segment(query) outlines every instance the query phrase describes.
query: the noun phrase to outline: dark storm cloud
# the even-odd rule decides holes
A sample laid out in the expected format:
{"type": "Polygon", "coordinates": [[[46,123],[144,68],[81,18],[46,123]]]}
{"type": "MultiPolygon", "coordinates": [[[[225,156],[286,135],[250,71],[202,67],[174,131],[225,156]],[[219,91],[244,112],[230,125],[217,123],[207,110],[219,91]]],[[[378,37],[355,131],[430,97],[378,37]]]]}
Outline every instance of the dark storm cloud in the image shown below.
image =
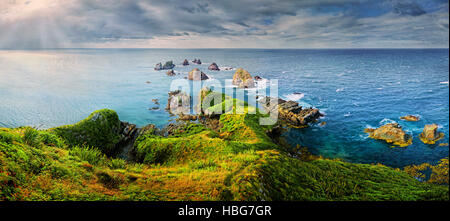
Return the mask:
{"type": "Polygon", "coordinates": [[[68,0],[50,9],[45,8],[27,13],[17,9],[15,15],[10,8],[26,8],[38,3],[34,0],[18,4],[0,3],[0,19],[0,48],[22,48],[63,47],[74,44],[111,42],[125,40],[141,41],[169,37],[232,39],[245,46],[245,42],[254,43],[258,41],[262,45],[269,41],[281,47],[291,47],[291,42],[295,45],[307,45],[311,42],[324,45],[328,40],[331,46],[339,42],[345,45],[380,40],[386,43],[390,39],[397,41],[401,40],[427,43],[430,38],[429,44],[448,45],[448,37],[441,37],[448,33],[448,1],[432,0],[422,4],[425,1],[387,0],[383,1],[347,0],[244,0],[236,1],[222,0],[68,0]],[[401,17],[417,17],[414,23],[408,22],[401,17]],[[437,35],[429,38],[424,30],[437,35]],[[427,9],[423,5],[436,5],[431,9],[427,9]]]}

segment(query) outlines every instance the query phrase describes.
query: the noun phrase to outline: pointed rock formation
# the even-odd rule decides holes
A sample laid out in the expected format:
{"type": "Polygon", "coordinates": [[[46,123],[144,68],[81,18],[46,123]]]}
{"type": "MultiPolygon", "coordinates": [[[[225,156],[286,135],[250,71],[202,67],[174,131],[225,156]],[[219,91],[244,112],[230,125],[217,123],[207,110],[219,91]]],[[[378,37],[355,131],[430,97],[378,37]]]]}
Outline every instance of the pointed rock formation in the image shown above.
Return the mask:
{"type": "Polygon", "coordinates": [[[197,68],[194,68],[193,70],[189,72],[188,77],[189,80],[199,81],[202,80],[206,80],[210,78],[204,73],[197,68]]]}
{"type": "Polygon", "coordinates": [[[220,71],[220,70],[217,64],[216,63],[212,63],[208,68],[210,70],[220,71]]]}
{"type": "Polygon", "coordinates": [[[238,88],[251,88],[255,87],[255,84],[253,79],[249,72],[241,68],[240,67],[239,69],[237,69],[233,77],[233,79],[232,84],[238,86],[238,88]]]}

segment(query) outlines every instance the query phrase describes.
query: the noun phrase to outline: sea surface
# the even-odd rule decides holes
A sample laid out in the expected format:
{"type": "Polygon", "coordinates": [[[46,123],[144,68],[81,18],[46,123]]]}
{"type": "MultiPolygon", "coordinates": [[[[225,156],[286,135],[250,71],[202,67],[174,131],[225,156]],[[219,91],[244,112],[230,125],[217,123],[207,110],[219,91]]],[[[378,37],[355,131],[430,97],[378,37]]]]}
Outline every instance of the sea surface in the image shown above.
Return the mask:
{"type": "MultiPolygon", "coordinates": [[[[197,67],[214,79],[221,81],[232,78],[234,70],[222,71],[207,71],[208,64],[215,62],[221,67],[244,68],[252,74],[268,79],[278,79],[278,94],[280,98],[298,101],[302,106],[319,108],[326,116],[320,121],[327,121],[325,126],[316,125],[303,129],[293,129],[284,135],[291,144],[307,146],[312,153],[331,158],[340,158],[350,162],[367,163],[380,163],[395,167],[427,162],[434,163],[449,155],[449,146],[438,146],[438,143],[449,143],[449,49],[357,49],[277,50],[255,49],[92,49],[65,49],[61,50],[0,51],[0,127],[15,127],[28,125],[43,129],[78,122],[97,109],[108,108],[116,110],[121,120],[130,122],[141,126],[152,123],[162,127],[173,119],[164,109],[166,105],[171,83],[173,79],[183,79],[192,68],[197,67]],[[412,145],[404,148],[393,147],[383,141],[370,139],[363,131],[366,127],[377,127],[390,122],[397,122],[414,137],[412,145]],[[445,138],[434,145],[423,144],[418,137],[425,124],[438,123],[440,131],[445,133],[445,138]],[[173,77],[166,76],[165,71],[154,71],[154,64],[171,60],[176,64],[175,72],[180,74],[173,77]],[[408,114],[420,115],[421,120],[417,122],[402,121],[398,118],[408,114]],[[190,62],[195,58],[201,59],[203,64],[184,67],[180,64],[186,57],[190,62]],[[159,110],[151,110],[155,105],[151,99],[159,99],[159,110]]],[[[250,96],[252,91],[237,90],[250,96]]]]}

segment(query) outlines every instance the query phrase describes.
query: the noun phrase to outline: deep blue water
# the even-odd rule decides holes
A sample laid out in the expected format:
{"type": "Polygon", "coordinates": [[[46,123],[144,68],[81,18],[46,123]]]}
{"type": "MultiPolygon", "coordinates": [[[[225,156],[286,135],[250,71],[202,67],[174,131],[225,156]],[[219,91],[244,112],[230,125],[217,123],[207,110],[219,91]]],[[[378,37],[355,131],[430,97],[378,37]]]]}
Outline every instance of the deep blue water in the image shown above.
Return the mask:
{"type": "Polygon", "coordinates": [[[200,58],[204,64],[197,67],[217,80],[231,79],[234,71],[208,71],[207,67],[212,61],[223,67],[243,67],[253,75],[279,80],[279,96],[286,99],[298,99],[291,93],[298,92],[305,93],[299,101],[302,105],[317,107],[327,115],[322,120],[328,123],[324,126],[314,126],[304,129],[292,130],[285,135],[289,142],[309,147],[310,151],[325,157],[340,158],[353,162],[380,163],[396,167],[426,162],[435,163],[449,154],[449,146],[425,145],[417,137],[425,124],[437,123],[446,135],[440,142],[449,143],[449,49],[410,49],[306,50],[220,49],[187,50],[169,49],[69,49],[41,51],[0,51],[0,127],[14,127],[29,125],[45,128],[77,122],[96,109],[109,108],[117,111],[121,120],[132,122],[141,126],[151,123],[161,126],[166,125],[171,118],[165,110],[171,79],[183,78],[195,66],[181,67],[180,63],[185,59],[200,58]],[[369,139],[363,131],[365,127],[377,127],[391,121],[399,122],[414,137],[413,144],[405,148],[392,148],[386,142],[369,139]],[[177,65],[174,71],[182,73],[175,77],[167,77],[164,71],[153,71],[154,64],[172,59],[177,65]],[[407,122],[397,119],[405,114],[417,114],[421,116],[420,122],[407,122]],[[160,99],[161,110],[149,110],[153,105],[151,99],[160,99]]]}

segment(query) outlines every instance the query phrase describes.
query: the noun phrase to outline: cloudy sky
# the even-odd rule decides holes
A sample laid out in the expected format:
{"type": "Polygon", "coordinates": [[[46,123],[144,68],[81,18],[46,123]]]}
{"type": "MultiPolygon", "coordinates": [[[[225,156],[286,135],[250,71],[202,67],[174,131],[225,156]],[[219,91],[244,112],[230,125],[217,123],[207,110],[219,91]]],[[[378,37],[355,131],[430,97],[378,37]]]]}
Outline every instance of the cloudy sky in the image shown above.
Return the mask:
{"type": "Polygon", "coordinates": [[[449,0],[444,0],[0,0],[0,48],[7,49],[55,48],[233,48],[407,48],[449,47],[449,0]]]}

